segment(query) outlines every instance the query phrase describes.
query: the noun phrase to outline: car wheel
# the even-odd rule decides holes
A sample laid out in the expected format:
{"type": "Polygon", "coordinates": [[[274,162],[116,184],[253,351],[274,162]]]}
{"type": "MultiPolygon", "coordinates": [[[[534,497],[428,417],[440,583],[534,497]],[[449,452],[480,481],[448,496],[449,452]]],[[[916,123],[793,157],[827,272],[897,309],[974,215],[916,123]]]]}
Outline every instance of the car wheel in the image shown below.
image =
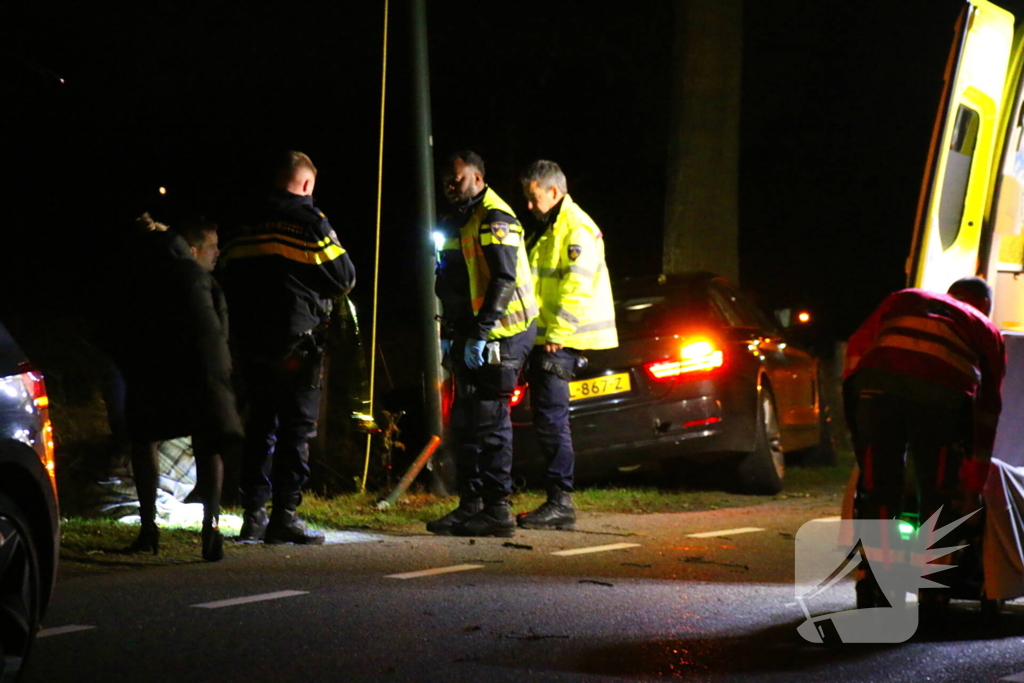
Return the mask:
{"type": "Polygon", "coordinates": [[[6,496],[0,494],[0,668],[0,682],[9,683],[19,679],[21,670],[26,660],[39,627],[39,615],[41,596],[40,570],[31,528],[17,504],[6,496]]]}
{"type": "Polygon", "coordinates": [[[785,458],[782,446],[781,433],[771,391],[765,387],[760,390],[758,398],[756,431],[754,449],[741,457],[736,470],[738,489],[744,493],[763,495],[775,494],[782,490],[785,467],[785,458]]]}

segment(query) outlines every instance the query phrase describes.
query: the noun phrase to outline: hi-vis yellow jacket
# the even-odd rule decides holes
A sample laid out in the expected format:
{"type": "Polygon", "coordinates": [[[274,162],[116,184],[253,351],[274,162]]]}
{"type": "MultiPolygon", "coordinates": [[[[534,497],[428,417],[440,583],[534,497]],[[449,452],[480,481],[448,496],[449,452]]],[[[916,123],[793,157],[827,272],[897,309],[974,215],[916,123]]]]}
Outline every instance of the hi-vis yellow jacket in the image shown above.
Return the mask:
{"type": "Polygon", "coordinates": [[[439,253],[436,291],[443,304],[445,320],[469,338],[494,340],[508,337],[526,330],[537,317],[538,311],[521,227],[512,209],[488,186],[479,199],[467,209],[468,216],[460,228],[448,230],[439,253]]]}
{"type": "Polygon", "coordinates": [[[613,298],[605,258],[603,236],[593,220],[566,194],[562,200],[559,212],[553,224],[542,233],[530,249],[529,260],[534,280],[534,287],[540,307],[540,319],[538,325],[537,346],[549,342],[580,350],[613,348],[618,345],[613,298]]]}

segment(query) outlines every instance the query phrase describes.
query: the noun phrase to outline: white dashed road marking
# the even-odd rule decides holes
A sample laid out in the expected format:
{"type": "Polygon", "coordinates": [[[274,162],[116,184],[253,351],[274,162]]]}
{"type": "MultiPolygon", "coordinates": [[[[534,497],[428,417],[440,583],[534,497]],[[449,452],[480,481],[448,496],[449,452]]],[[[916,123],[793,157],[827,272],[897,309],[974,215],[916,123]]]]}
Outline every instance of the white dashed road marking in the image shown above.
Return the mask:
{"type": "Polygon", "coordinates": [[[999,683],[1024,683],[1024,671],[1004,678],[999,679],[999,683]]]}
{"type": "Polygon", "coordinates": [[[245,604],[278,599],[308,594],[308,591],[286,590],[275,592],[248,596],[206,603],[192,605],[192,607],[208,609],[216,609],[245,604]]]}
{"type": "Polygon", "coordinates": [[[709,538],[725,536],[729,536],[748,533],[764,531],[764,528],[747,527],[739,528],[690,534],[686,537],[695,538],[709,538]]]}
{"type": "Polygon", "coordinates": [[[472,564],[463,564],[411,572],[389,575],[384,578],[399,579],[409,579],[425,577],[455,572],[465,571],[483,568],[484,565],[472,564]]]}
{"type": "Polygon", "coordinates": [[[553,552],[550,554],[558,556],[569,556],[601,552],[610,551],[634,547],[640,547],[640,544],[634,543],[618,543],[606,545],[573,549],[553,552]]]}
{"type": "Polygon", "coordinates": [[[49,628],[44,628],[37,633],[37,638],[42,638],[95,629],[97,626],[89,625],[66,625],[64,626],[49,628]]]}
{"type": "Polygon", "coordinates": [[[842,517],[838,516],[828,517],[818,518],[810,520],[810,522],[828,522],[841,521],[842,517]]]}

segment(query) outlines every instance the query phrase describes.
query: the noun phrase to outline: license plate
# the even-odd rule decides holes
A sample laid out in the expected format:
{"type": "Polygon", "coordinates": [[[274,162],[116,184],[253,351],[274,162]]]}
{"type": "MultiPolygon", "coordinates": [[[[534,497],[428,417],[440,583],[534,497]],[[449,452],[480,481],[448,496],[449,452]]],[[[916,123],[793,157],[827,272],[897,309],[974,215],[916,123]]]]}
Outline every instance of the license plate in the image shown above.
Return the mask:
{"type": "Polygon", "coordinates": [[[570,401],[580,400],[595,397],[627,392],[631,390],[630,377],[628,372],[574,381],[569,383],[570,401]]]}

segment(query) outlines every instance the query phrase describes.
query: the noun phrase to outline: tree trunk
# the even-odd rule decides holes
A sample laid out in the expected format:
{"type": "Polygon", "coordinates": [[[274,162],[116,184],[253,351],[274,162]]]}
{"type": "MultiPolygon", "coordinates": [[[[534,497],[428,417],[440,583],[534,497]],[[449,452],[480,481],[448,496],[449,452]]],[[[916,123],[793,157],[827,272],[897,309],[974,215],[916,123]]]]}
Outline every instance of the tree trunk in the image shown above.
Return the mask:
{"type": "Polygon", "coordinates": [[[687,271],[713,271],[737,283],[739,275],[737,237],[740,97],[742,46],[742,0],[686,0],[676,3],[676,27],[673,51],[672,113],[667,174],[663,270],[669,274],[687,271]]]}

